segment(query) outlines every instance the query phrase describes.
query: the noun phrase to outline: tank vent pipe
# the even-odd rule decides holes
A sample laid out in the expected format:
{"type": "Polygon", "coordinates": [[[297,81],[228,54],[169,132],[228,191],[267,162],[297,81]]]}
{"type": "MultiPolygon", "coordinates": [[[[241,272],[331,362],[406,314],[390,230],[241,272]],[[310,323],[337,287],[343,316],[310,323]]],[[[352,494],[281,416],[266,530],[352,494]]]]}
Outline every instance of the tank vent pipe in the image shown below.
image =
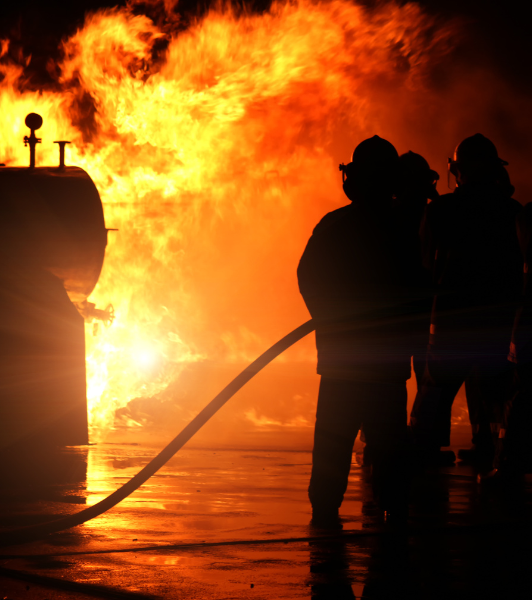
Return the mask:
{"type": "Polygon", "coordinates": [[[59,145],[59,169],[64,169],[65,167],[65,148],[66,144],[70,144],[72,142],[63,140],[61,141],[55,141],[53,142],[59,145]]]}

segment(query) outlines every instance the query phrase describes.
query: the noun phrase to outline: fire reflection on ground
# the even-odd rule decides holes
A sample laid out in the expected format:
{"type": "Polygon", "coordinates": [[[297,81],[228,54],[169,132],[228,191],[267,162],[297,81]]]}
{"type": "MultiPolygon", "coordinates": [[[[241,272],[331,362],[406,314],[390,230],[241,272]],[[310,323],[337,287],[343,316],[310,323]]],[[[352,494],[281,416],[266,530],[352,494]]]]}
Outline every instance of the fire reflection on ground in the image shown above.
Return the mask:
{"type": "MultiPolygon", "coordinates": [[[[310,454],[306,452],[282,452],[185,449],[179,453],[153,478],[115,509],[100,519],[85,524],[87,528],[120,530],[134,538],[138,532],[138,523],[130,512],[149,510],[159,522],[153,521],[151,529],[142,524],[144,543],[173,543],[199,541],[220,541],[220,535],[224,539],[248,539],[250,535],[269,536],[279,533],[300,537],[308,525],[310,514],[306,501],[306,489],[310,466],[310,454]],[[257,518],[261,524],[257,531],[257,518]]],[[[87,504],[94,504],[138,472],[155,455],[156,449],[139,446],[107,445],[90,447],[87,480],[87,504]]],[[[361,510],[356,500],[351,500],[348,506],[351,513],[355,514],[361,510]]],[[[353,523],[352,528],[361,526],[353,523]]]]}
{"type": "MultiPolygon", "coordinates": [[[[388,598],[392,597],[429,598],[469,597],[480,592],[485,597],[512,597],[518,587],[532,584],[532,573],[524,566],[531,554],[529,517],[532,500],[530,487],[506,493],[477,488],[472,470],[462,464],[414,480],[409,536],[372,535],[383,524],[371,501],[369,474],[355,465],[342,511],[344,532],[334,539],[315,539],[322,533],[309,527],[310,509],[306,495],[311,461],[309,452],[195,449],[185,448],[144,486],[110,512],[82,526],[24,546],[3,549],[0,558],[0,590],[19,598],[24,581],[31,581],[33,599],[49,598],[50,587],[63,586],[65,600],[80,598],[86,592],[111,595],[119,591],[137,599],[199,597],[203,599],[242,598],[388,598]],[[504,566],[500,571],[486,568],[495,562],[504,566]]],[[[158,449],[138,444],[109,443],[82,448],[71,448],[46,456],[49,464],[55,463],[55,476],[47,481],[42,474],[32,482],[26,470],[0,490],[1,525],[4,529],[78,511],[81,503],[90,505],[117,488],[151,459],[158,449]]]]}

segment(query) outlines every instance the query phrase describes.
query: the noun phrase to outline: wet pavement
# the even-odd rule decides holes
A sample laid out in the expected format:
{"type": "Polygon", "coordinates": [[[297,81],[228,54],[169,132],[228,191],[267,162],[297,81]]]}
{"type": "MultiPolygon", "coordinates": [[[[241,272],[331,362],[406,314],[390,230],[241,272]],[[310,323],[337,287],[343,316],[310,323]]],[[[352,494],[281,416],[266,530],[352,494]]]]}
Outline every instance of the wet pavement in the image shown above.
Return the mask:
{"type": "MultiPolygon", "coordinates": [[[[310,452],[184,449],[133,495],[97,519],[41,541],[0,549],[0,597],[13,600],[93,598],[236,599],[312,598],[317,599],[370,598],[530,598],[532,586],[531,490],[529,484],[510,489],[477,486],[472,468],[461,463],[414,478],[409,525],[406,531],[387,530],[371,499],[368,470],[354,465],[341,513],[344,529],[339,534],[310,528],[310,510],[306,495],[311,463],[310,452]]],[[[76,512],[102,499],[139,471],[159,449],[133,444],[110,443],[35,454],[2,463],[1,522],[3,530],[29,525],[76,512]]]]}

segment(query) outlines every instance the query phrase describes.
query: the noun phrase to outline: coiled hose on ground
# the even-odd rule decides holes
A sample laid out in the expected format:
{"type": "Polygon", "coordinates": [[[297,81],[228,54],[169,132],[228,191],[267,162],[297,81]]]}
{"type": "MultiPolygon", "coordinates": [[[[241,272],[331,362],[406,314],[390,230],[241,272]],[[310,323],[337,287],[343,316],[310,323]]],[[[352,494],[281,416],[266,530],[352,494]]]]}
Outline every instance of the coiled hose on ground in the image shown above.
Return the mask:
{"type": "Polygon", "coordinates": [[[99,516],[115,506],[140,487],[180,450],[210,419],[226,402],[250,380],[274,359],[287,349],[310,333],[315,329],[313,321],[309,320],[291,332],[273,345],[254,361],[227,385],[172,441],[137,474],[121,487],[100,502],[77,513],[52,521],[5,532],[0,536],[0,547],[25,543],[37,540],[49,535],[84,523],[99,516]]]}

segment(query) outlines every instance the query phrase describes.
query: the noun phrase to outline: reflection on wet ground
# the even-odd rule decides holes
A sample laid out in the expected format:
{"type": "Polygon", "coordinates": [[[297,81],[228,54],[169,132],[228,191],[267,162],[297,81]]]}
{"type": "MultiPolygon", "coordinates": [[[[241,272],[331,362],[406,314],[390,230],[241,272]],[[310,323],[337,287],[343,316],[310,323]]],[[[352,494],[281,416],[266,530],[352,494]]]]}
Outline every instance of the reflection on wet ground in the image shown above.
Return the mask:
{"type": "MultiPolygon", "coordinates": [[[[310,509],[306,496],[311,461],[310,452],[232,451],[184,449],[144,486],[110,512],[70,531],[56,534],[43,541],[1,549],[0,560],[0,596],[12,599],[131,598],[271,599],[276,598],[339,599],[348,598],[527,598],[532,587],[530,523],[531,489],[527,485],[512,489],[478,488],[470,467],[460,464],[413,479],[411,516],[407,533],[384,531],[379,513],[371,503],[369,474],[355,465],[342,511],[344,529],[341,534],[324,534],[309,527],[310,509]]],[[[1,467],[0,524],[5,530],[73,513],[99,501],[139,471],[157,451],[138,445],[105,444],[3,458],[1,467]]]]}

